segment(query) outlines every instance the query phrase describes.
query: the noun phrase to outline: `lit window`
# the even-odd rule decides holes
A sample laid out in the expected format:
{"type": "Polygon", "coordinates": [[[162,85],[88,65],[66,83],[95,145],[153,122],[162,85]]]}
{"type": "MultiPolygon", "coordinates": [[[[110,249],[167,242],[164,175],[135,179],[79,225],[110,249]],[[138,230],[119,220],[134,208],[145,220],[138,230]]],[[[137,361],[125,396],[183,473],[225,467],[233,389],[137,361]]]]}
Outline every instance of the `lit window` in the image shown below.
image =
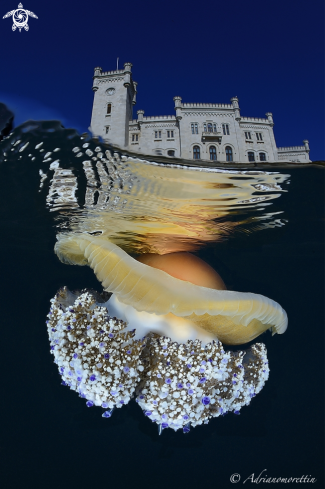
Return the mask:
{"type": "Polygon", "coordinates": [[[223,134],[225,135],[229,135],[230,133],[229,129],[229,125],[227,124],[222,124],[223,134]]]}
{"type": "Polygon", "coordinates": [[[263,153],[259,153],[259,157],[260,161],[266,161],[266,154],[262,152],[263,153]]]}
{"type": "Polygon", "coordinates": [[[245,137],[247,140],[251,140],[252,138],[251,137],[251,133],[249,132],[245,132],[245,137]]]}
{"type": "Polygon", "coordinates": [[[255,161],[255,157],[254,152],[248,152],[248,161],[252,162],[255,161]]]}
{"type": "Polygon", "coordinates": [[[259,141],[263,141],[262,137],[262,133],[256,133],[257,140],[259,141]]]}
{"type": "Polygon", "coordinates": [[[200,159],[200,147],[198,146],[194,146],[193,149],[193,159],[200,159]]]}
{"type": "Polygon", "coordinates": [[[167,155],[169,156],[173,156],[171,157],[175,156],[175,151],[173,150],[168,150],[167,155]]]}
{"type": "Polygon", "coordinates": [[[210,154],[210,160],[216,160],[217,158],[216,152],[216,148],[215,146],[211,146],[209,150],[210,154]]]}
{"type": "Polygon", "coordinates": [[[111,104],[109,104],[111,103],[107,104],[107,114],[111,114],[111,104]]]}
{"type": "Polygon", "coordinates": [[[109,132],[109,126],[106,126],[105,131],[107,135],[109,132]]]}
{"type": "Polygon", "coordinates": [[[226,161],[233,161],[233,155],[232,148],[230,146],[226,146],[225,150],[226,154],[226,161]]]}

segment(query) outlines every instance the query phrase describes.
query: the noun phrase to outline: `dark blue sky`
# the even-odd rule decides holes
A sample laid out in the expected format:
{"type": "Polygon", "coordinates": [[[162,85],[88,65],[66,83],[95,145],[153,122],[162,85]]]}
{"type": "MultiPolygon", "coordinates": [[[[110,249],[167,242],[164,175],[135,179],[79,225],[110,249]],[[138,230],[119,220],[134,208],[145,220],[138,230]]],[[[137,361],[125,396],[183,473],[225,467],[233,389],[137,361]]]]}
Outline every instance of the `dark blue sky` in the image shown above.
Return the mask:
{"type": "Polygon", "coordinates": [[[145,115],[174,114],[173,96],[180,95],[184,102],[229,103],[230,97],[238,95],[242,116],[263,117],[267,111],[273,112],[275,137],[278,146],[301,145],[305,137],[310,143],[312,160],[324,159],[324,13],[322,0],[301,1],[283,0],[233,0],[193,2],[183,0],[159,1],[126,0],[122,1],[94,1],[58,0],[54,1],[22,0],[24,8],[35,13],[39,19],[29,18],[29,32],[12,31],[12,18],[1,19],[7,12],[17,8],[19,0],[3,0],[0,14],[1,66],[0,99],[15,111],[17,124],[29,118],[40,119],[61,119],[66,126],[74,127],[83,132],[89,128],[93,96],[91,88],[94,66],[100,66],[106,71],[116,69],[116,58],[120,57],[120,67],[127,61],[133,62],[133,77],[138,83],[138,102],[133,110],[145,109],[145,115]]]}

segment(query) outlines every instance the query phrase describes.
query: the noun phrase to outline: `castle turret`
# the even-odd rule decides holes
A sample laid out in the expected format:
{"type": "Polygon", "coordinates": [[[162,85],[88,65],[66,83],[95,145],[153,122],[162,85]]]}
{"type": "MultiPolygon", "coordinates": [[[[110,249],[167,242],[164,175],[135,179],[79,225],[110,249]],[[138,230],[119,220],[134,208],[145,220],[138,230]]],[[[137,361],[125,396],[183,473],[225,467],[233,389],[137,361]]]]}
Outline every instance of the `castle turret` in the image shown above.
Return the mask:
{"type": "Polygon", "coordinates": [[[144,110],[139,110],[137,111],[138,119],[138,123],[141,123],[143,120],[144,110]]]}
{"type": "Polygon", "coordinates": [[[269,112],[265,114],[267,116],[269,124],[273,127],[274,126],[273,117],[272,113],[269,112]]]}
{"type": "Polygon", "coordinates": [[[129,87],[131,82],[131,72],[132,64],[128,62],[124,64],[124,85],[125,87],[129,87]]]}
{"type": "Polygon", "coordinates": [[[307,152],[309,153],[310,150],[309,145],[309,141],[307,140],[303,140],[304,145],[307,152]]]}
{"type": "Polygon", "coordinates": [[[231,102],[234,110],[235,112],[235,120],[238,120],[238,122],[241,118],[239,105],[238,96],[231,98],[231,102]]]}
{"type": "Polygon", "coordinates": [[[178,121],[182,119],[182,114],[181,116],[182,108],[182,98],[179,96],[175,96],[173,99],[173,100],[175,103],[176,118],[178,121]]]}
{"type": "Polygon", "coordinates": [[[100,67],[96,67],[94,71],[93,84],[94,98],[91,125],[91,130],[94,136],[99,136],[115,145],[122,147],[127,147],[129,139],[129,123],[132,118],[133,105],[136,103],[136,84],[132,79],[131,69],[132,63],[124,63],[124,69],[105,72],[100,67]]]}

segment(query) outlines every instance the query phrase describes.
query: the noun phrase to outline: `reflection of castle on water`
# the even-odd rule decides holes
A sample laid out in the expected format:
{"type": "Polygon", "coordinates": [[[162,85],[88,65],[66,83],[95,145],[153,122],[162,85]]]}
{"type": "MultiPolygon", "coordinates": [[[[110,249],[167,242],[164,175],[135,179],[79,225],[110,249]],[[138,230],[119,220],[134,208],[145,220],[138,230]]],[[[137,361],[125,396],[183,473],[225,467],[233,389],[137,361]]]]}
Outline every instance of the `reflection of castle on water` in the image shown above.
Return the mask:
{"type": "Polygon", "coordinates": [[[308,141],[304,139],[304,146],[300,146],[277,148],[273,131],[273,118],[271,113],[266,113],[266,118],[253,118],[241,116],[237,97],[233,97],[230,104],[212,104],[182,103],[181,96],[174,97],[176,115],[144,117],[144,110],[137,110],[138,119],[132,119],[133,106],[136,102],[137,84],[132,78],[131,71],[132,63],[125,63],[122,70],[103,72],[100,67],[95,68],[93,80],[94,97],[91,124],[91,129],[94,135],[99,136],[115,145],[142,153],[191,159],[226,162],[252,162],[257,161],[310,163],[308,141]]]}

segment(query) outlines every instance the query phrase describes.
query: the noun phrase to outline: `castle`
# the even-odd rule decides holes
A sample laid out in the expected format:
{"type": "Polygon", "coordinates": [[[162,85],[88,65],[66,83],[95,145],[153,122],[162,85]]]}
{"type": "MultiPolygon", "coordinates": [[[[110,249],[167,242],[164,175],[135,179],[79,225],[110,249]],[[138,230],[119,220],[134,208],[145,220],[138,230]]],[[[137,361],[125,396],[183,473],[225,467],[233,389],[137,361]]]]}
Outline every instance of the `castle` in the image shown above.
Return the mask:
{"type": "Polygon", "coordinates": [[[236,163],[255,162],[287,162],[306,163],[310,162],[308,140],[303,140],[304,146],[284,147],[277,148],[274,136],[272,113],[268,112],[264,118],[241,117],[238,98],[234,96],[229,104],[182,103],[182,98],[178,96],[174,97],[176,115],[144,117],[144,110],[137,110],[137,119],[133,119],[133,107],[136,103],[137,84],[132,78],[132,63],[124,63],[124,69],[105,72],[99,67],[95,67],[93,81],[94,100],[90,128],[93,134],[112,144],[138,153],[207,161],[212,162],[232,162],[236,163]]]}

